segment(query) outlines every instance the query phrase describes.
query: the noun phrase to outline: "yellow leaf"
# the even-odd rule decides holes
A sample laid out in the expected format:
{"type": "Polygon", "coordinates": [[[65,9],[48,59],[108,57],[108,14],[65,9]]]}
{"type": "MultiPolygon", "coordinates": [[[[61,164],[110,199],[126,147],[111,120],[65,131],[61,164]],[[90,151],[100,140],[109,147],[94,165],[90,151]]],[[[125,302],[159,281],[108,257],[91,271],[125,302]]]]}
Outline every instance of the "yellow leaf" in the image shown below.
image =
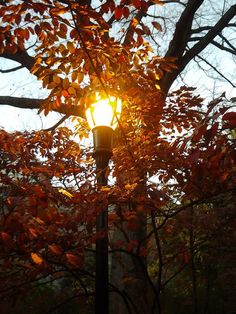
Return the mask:
{"type": "Polygon", "coordinates": [[[74,95],[76,95],[76,91],[74,87],[69,87],[68,90],[69,94],[74,95]]]}
{"type": "Polygon", "coordinates": [[[132,21],[132,23],[131,23],[133,27],[136,27],[139,23],[137,19],[133,18],[132,21]]]}
{"type": "Polygon", "coordinates": [[[72,194],[65,190],[61,188],[60,190],[59,188],[59,192],[70,198],[74,197],[73,196],[72,194]]]}
{"type": "Polygon", "coordinates": [[[33,261],[35,264],[40,265],[43,263],[43,259],[37,254],[35,253],[31,253],[31,257],[33,261]]]}
{"type": "Polygon", "coordinates": [[[72,42],[68,42],[67,45],[67,49],[68,49],[70,53],[74,53],[76,49],[73,43],[72,42]]]}
{"type": "Polygon", "coordinates": [[[45,222],[38,217],[34,218],[34,220],[38,222],[40,224],[45,224],[45,222]]]}
{"type": "Polygon", "coordinates": [[[78,79],[77,77],[78,83],[81,83],[83,81],[84,77],[84,73],[80,72],[79,74],[78,72],[78,79]]]}

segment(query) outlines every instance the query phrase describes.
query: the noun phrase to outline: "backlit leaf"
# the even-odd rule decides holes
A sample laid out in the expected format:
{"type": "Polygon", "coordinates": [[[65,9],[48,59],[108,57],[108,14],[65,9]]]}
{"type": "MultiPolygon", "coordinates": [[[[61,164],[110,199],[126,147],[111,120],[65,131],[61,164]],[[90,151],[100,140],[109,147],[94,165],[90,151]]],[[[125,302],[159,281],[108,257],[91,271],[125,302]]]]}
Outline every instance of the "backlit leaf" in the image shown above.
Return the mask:
{"type": "Polygon", "coordinates": [[[33,261],[35,264],[40,265],[43,263],[43,259],[37,254],[35,253],[31,253],[31,257],[33,261]]]}
{"type": "Polygon", "coordinates": [[[63,252],[60,246],[59,246],[55,244],[51,244],[53,245],[48,245],[48,247],[51,251],[52,252],[57,255],[61,255],[63,252]]]}
{"type": "Polygon", "coordinates": [[[66,257],[69,263],[74,266],[79,267],[81,267],[82,263],[82,258],[76,255],[70,253],[66,253],[66,257]]]}
{"type": "Polygon", "coordinates": [[[122,7],[119,6],[115,8],[115,16],[116,20],[120,20],[123,14],[123,10],[122,7]]]}

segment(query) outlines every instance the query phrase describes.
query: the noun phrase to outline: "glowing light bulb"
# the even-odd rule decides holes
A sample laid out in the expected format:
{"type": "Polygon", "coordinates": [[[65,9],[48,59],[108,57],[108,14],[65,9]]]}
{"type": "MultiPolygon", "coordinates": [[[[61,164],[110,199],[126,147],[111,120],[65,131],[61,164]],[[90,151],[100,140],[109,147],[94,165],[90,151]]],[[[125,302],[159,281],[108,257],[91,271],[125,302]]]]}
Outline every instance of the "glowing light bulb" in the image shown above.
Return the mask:
{"type": "Polygon", "coordinates": [[[100,100],[98,94],[97,97],[98,100],[94,103],[86,110],[86,114],[87,120],[91,129],[92,129],[98,126],[107,126],[112,128],[115,129],[118,123],[117,119],[120,117],[122,104],[120,99],[112,96],[108,99],[108,98],[104,99],[100,98],[100,100]]]}

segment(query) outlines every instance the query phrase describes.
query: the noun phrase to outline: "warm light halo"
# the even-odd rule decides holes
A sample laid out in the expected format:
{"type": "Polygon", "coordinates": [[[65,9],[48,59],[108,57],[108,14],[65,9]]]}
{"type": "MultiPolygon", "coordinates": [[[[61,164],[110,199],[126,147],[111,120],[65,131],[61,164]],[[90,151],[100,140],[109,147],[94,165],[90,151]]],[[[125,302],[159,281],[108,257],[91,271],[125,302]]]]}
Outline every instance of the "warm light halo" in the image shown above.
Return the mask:
{"type": "Polygon", "coordinates": [[[110,127],[114,130],[117,126],[118,124],[118,120],[120,117],[122,107],[122,103],[120,99],[113,96],[111,96],[108,98],[102,98],[98,96],[100,95],[96,95],[97,100],[95,103],[91,104],[89,108],[86,111],[86,117],[89,125],[92,130],[96,127],[101,126],[106,126],[110,127]]]}

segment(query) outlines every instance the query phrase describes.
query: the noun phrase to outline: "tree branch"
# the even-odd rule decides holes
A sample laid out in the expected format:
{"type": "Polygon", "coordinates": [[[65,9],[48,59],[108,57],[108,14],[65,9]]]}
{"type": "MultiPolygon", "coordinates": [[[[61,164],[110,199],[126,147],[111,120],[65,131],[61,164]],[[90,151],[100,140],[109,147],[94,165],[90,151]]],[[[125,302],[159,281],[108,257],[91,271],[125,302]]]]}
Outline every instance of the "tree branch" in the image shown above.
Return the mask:
{"type": "Polygon", "coordinates": [[[196,2],[200,3],[204,2],[202,0],[198,1],[190,0],[187,6],[178,22],[176,26],[176,30],[173,38],[169,46],[166,56],[177,56],[178,58],[177,63],[178,69],[170,73],[165,73],[163,79],[159,82],[160,86],[164,93],[167,93],[170,87],[176,78],[182,71],[190,61],[206,48],[206,46],[213,42],[213,39],[220,34],[220,33],[225,27],[229,25],[230,20],[236,15],[236,5],[231,6],[230,8],[219,20],[207,33],[206,35],[201,38],[194,46],[183,55],[182,55],[187,46],[187,42],[190,41],[191,30],[188,29],[190,22],[188,22],[189,16],[185,14],[188,12],[187,10],[190,4],[195,4],[195,6],[189,8],[190,19],[193,18],[193,8],[196,12],[196,2]],[[175,48],[176,50],[177,53],[175,53],[175,48]],[[182,41],[182,37],[184,38],[182,41]],[[185,46],[183,45],[185,42],[185,46]]]}
{"type": "Polygon", "coordinates": [[[236,85],[235,85],[225,76],[215,67],[209,62],[200,56],[198,54],[197,58],[201,59],[203,61],[207,64],[218,74],[225,80],[233,87],[235,88],[236,86],[236,85]]]}
{"type": "Polygon", "coordinates": [[[191,28],[195,13],[202,4],[204,0],[189,0],[186,7],[176,25],[176,28],[174,33],[173,38],[170,43],[166,54],[165,57],[174,57],[172,56],[179,58],[183,55],[184,52],[191,34],[191,28]]]}
{"type": "Polygon", "coordinates": [[[17,67],[5,70],[1,70],[0,68],[0,73],[8,73],[13,72],[18,70],[23,69],[23,65],[20,65],[17,67]]]}
{"type": "Polygon", "coordinates": [[[212,42],[215,37],[227,26],[229,22],[236,14],[236,5],[233,5],[219,20],[215,25],[215,26],[211,28],[207,34],[195,45],[184,55],[180,63],[180,69],[183,70],[186,65],[197,55],[206,48],[207,45],[212,42]]]}
{"type": "Polygon", "coordinates": [[[49,132],[54,130],[66,120],[69,116],[70,115],[66,115],[62,117],[56,124],[49,128],[45,129],[44,130],[44,131],[48,131],[49,132]]]}
{"type": "MultiPolygon", "coordinates": [[[[18,97],[4,96],[0,96],[0,104],[3,105],[7,105],[23,109],[40,109],[43,103],[46,99],[40,99],[30,98],[18,97]]],[[[71,115],[83,117],[84,119],[84,115],[81,109],[77,106],[72,106],[68,107],[62,104],[61,106],[52,110],[60,113],[65,114],[69,116],[71,115]]]]}
{"type": "Polygon", "coordinates": [[[226,47],[213,40],[212,43],[212,44],[221,50],[223,50],[235,55],[236,55],[236,50],[235,48],[233,49],[226,47]]]}
{"type": "Polygon", "coordinates": [[[226,42],[226,43],[230,48],[236,52],[236,47],[234,47],[231,43],[226,37],[221,34],[219,34],[219,36],[222,40],[226,42]]]}
{"type": "Polygon", "coordinates": [[[184,6],[185,6],[187,5],[179,0],[174,0],[176,1],[172,0],[163,0],[162,3],[166,4],[173,3],[180,4],[184,6]]]}
{"type": "Polygon", "coordinates": [[[32,68],[35,62],[35,61],[34,57],[30,56],[26,51],[18,50],[19,51],[14,54],[11,54],[11,53],[4,51],[1,55],[0,53],[0,57],[2,57],[10,60],[15,61],[21,64],[23,68],[24,67],[27,68],[30,72],[32,68]]]}

